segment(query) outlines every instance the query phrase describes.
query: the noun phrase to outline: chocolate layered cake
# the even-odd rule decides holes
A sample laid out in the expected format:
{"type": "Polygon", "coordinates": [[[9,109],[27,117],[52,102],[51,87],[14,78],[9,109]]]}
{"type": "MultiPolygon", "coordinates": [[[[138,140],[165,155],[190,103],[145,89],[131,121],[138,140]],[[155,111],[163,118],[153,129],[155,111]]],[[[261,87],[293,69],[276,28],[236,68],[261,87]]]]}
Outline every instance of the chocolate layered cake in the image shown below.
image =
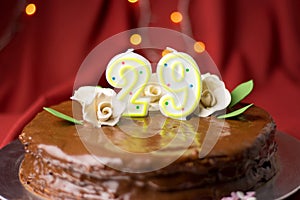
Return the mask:
{"type": "MultiPolygon", "coordinates": [[[[213,116],[201,118],[192,116],[189,120],[183,121],[167,118],[158,112],[150,112],[149,116],[144,118],[134,118],[122,117],[116,126],[104,126],[100,128],[96,128],[87,124],[75,125],[54,116],[45,111],[40,112],[24,129],[19,138],[25,148],[25,157],[20,169],[19,177],[22,183],[27,189],[35,194],[47,199],[172,199],[217,199],[234,191],[244,191],[253,190],[273,177],[276,172],[276,144],[274,140],[275,125],[270,115],[259,107],[253,106],[240,116],[224,120],[218,119],[213,116]],[[215,135],[217,139],[209,150],[207,143],[211,142],[208,134],[215,135]],[[160,151],[155,158],[150,155],[166,146],[165,151],[160,151]],[[193,135],[190,145],[183,146],[191,135],[193,135]],[[128,153],[123,156],[113,147],[128,153]],[[134,137],[136,134],[146,134],[147,137],[134,137]],[[157,163],[165,163],[165,166],[158,167],[157,163]],[[167,159],[175,155],[174,161],[167,159]],[[133,156],[139,154],[143,156],[133,156]]],[[[80,118],[80,105],[75,102],[67,101],[52,107],[58,111],[70,115],[75,112],[75,117],[80,118]]]]}

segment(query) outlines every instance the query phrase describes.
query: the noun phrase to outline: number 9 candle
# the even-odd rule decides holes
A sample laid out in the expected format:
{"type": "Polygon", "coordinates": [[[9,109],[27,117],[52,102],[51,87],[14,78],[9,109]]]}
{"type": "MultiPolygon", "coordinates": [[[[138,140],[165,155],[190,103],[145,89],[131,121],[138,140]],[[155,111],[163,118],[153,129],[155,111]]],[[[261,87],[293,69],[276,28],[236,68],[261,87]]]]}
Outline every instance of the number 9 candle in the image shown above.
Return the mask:
{"type": "Polygon", "coordinates": [[[162,87],[166,89],[167,93],[160,99],[159,104],[160,109],[161,113],[168,117],[185,120],[197,107],[201,97],[201,92],[202,88],[201,81],[201,76],[199,68],[197,64],[193,58],[188,54],[171,49],[170,48],[171,52],[163,56],[158,63],[156,71],[158,80],[162,87]]]}
{"type": "Polygon", "coordinates": [[[145,87],[151,76],[152,71],[150,62],[142,56],[133,52],[133,49],[130,49],[125,52],[117,55],[111,59],[107,66],[106,73],[106,79],[110,85],[116,88],[122,88],[117,95],[117,98],[122,101],[127,103],[127,107],[122,116],[142,117],[148,114],[149,103],[150,99],[146,97],[141,97],[142,92],[143,92],[145,87]]]}

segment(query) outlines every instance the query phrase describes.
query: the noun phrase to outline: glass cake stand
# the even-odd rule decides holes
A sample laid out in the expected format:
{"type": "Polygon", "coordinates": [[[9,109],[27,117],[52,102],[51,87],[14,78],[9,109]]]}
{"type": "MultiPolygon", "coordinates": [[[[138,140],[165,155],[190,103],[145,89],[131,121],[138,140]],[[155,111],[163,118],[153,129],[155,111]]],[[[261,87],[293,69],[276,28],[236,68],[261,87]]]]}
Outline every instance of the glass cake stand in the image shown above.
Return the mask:
{"type": "MultiPolygon", "coordinates": [[[[277,200],[284,199],[297,192],[300,188],[300,161],[299,157],[300,153],[300,141],[289,135],[281,132],[276,132],[276,140],[278,144],[278,157],[279,171],[276,176],[256,190],[256,196],[258,200],[277,200]]],[[[19,168],[24,156],[24,152],[22,144],[17,139],[0,150],[0,199],[25,199],[38,200],[40,198],[29,192],[23,187],[19,180],[18,174],[19,168]]]]}

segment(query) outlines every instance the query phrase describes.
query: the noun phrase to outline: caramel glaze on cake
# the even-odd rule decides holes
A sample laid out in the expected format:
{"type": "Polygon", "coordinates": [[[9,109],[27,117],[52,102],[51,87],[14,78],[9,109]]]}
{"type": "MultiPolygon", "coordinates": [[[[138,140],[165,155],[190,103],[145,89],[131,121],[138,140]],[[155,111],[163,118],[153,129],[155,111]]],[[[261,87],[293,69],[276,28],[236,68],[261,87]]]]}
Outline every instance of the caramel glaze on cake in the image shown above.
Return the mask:
{"type": "MultiPolygon", "coordinates": [[[[158,112],[151,112],[148,118],[128,118],[122,117],[119,123],[114,127],[104,126],[98,129],[87,125],[75,125],[54,116],[44,111],[40,112],[24,129],[19,138],[25,148],[25,157],[20,169],[20,180],[28,190],[47,199],[173,199],[217,199],[235,190],[251,190],[270,179],[276,174],[276,145],[274,141],[275,129],[275,124],[269,114],[259,107],[253,106],[237,118],[220,120],[213,117],[199,118],[193,117],[186,121],[174,120],[163,116],[158,112]],[[101,138],[103,134],[116,146],[129,152],[144,153],[155,151],[169,144],[176,134],[176,130],[187,130],[185,136],[191,134],[190,129],[191,125],[197,130],[190,146],[177,160],[162,168],[152,171],[140,173],[135,173],[120,171],[104,164],[96,158],[105,157],[105,163],[114,163],[118,156],[110,147],[106,147],[106,143],[101,143],[101,138]],[[210,143],[205,138],[206,134],[215,134],[206,130],[219,130],[220,135],[213,149],[205,157],[201,156],[205,143],[210,143]],[[124,133],[131,130],[132,134],[157,133],[147,138],[136,138],[124,133]],[[80,130],[86,130],[82,134],[80,130]]],[[[160,158],[149,164],[149,168],[158,163],[162,163],[171,155],[175,155],[184,148],[180,142],[183,138],[179,138],[171,147],[161,154],[160,158]]],[[[53,107],[54,109],[72,116],[72,111],[80,114],[80,105],[70,102],[69,100],[53,107]]],[[[142,159],[135,160],[134,156],[125,156],[119,159],[120,163],[116,162],[116,167],[131,160],[131,166],[138,169],[139,165],[144,169],[149,159],[146,154],[142,159]]],[[[76,118],[81,117],[77,114],[76,118]]]]}

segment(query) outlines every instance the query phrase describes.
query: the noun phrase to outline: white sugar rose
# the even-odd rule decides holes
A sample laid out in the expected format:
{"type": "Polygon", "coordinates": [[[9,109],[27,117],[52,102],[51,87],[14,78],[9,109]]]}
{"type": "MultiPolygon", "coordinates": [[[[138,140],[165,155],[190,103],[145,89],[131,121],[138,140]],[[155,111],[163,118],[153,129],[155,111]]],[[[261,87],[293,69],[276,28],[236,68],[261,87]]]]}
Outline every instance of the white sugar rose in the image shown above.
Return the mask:
{"type": "Polygon", "coordinates": [[[83,119],[88,122],[92,124],[96,127],[100,127],[103,125],[114,126],[119,120],[121,116],[125,109],[125,104],[116,98],[116,92],[109,88],[105,88],[89,86],[84,86],[77,89],[71,99],[79,102],[82,107],[83,119]]]}
{"type": "Polygon", "coordinates": [[[223,110],[224,109],[229,105],[231,101],[231,97],[230,93],[225,87],[225,86],[224,82],[220,80],[218,76],[208,73],[201,75],[202,83],[202,93],[199,105],[199,108],[194,112],[197,116],[202,117],[206,117],[212,114],[217,111],[223,110]]]}
{"type": "Polygon", "coordinates": [[[151,98],[150,99],[149,111],[158,111],[159,109],[159,102],[160,98],[164,95],[164,92],[161,86],[160,86],[158,82],[156,73],[153,73],[151,76],[150,81],[149,81],[144,89],[144,91],[143,96],[151,98]]]}

